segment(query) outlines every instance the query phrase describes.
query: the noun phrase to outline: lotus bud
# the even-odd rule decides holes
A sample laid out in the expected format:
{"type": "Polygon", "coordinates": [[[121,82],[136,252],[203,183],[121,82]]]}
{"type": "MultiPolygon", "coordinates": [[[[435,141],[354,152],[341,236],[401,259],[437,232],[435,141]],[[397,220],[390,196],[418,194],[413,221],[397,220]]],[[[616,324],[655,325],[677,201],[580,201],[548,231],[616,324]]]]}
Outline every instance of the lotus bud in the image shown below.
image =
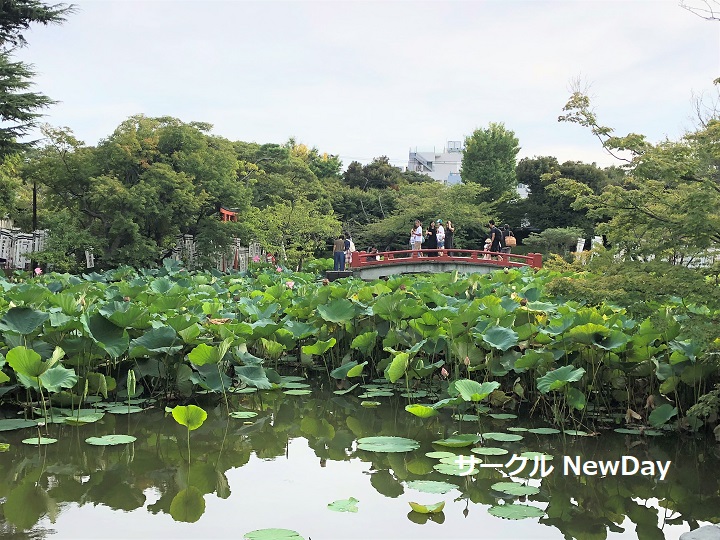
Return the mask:
{"type": "Polygon", "coordinates": [[[470,360],[469,356],[466,356],[463,362],[464,362],[465,367],[470,365],[470,360]]]}

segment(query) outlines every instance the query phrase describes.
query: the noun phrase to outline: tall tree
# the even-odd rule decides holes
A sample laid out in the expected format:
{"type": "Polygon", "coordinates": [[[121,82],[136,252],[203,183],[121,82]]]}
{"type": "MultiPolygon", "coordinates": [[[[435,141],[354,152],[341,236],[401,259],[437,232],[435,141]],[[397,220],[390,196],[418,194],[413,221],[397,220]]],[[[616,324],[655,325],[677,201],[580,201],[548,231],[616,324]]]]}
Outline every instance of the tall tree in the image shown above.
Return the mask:
{"type": "Polygon", "coordinates": [[[40,115],[39,111],[54,102],[49,98],[41,93],[29,91],[34,73],[28,64],[12,60],[12,53],[15,48],[27,44],[23,33],[34,23],[47,24],[64,22],[66,15],[73,11],[73,7],[65,4],[48,5],[37,0],[3,0],[0,4],[0,119],[2,123],[0,130],[0,159],[9,154],[27,149],[32,143],[19,143],[16,139],[27,134],[34,125],[36,120],[40,115]]]}
{"type": "Polygon", "coordinates": [[[488,188],[487,195],[491,201],[496,201],[505,194],[513,192],[517,186],[516,173],[516,158],[520,149],[518,140],[513,132],[506,129],[503,123],[490,123],[488,128],[475,130],[473,134],[466,138],[461,169],[461,178],[464,183],[477,183],[488,188]]]}

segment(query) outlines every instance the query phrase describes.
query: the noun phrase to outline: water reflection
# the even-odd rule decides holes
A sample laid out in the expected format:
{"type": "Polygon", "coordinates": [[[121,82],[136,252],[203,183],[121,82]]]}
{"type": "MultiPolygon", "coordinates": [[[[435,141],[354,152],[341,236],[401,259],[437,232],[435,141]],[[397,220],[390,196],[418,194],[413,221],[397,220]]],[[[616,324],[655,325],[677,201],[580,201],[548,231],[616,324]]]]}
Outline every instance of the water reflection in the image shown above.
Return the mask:
{"type": "MultiPolygon", "coordinates": [[[[524,496],[505,495],[490,486],[507,479],[507,470],[482,466],[474,476],[448,476],[433,469],[439,461],[424,455],[431,450],[449,450],[431,444],[456,432],[493,432],[523,425],[517,419],[459,423],[444,416],[421,421],[403,410],[406,401],[390,399],[379,409],[364,409],[356,398],[316,392],[312,396],[292,397],[278,392],[240,398],[232,406],[259,412],[253,420],[228,419],[225,406],[214,408],[202,428],[191,434],[191,463],[187,461],[186,431],[159,409],[132,415],[106,415],[100,422],[79,427],[58,424],[48,426],[48,433],[60,442],[39,448],[21,444],[22,439],[38,435],[29,431],[0,433],[0,441],[12,445],[0,458],[0,535],[34,538],[127,537],[145,538],[234,537],[258,528],[283,527],[296,530],[306,538],[476,538],[479,530],[487,538],[673,538],[703,522],[720,522],[720,458],[717,446],[709,441],[682,438],[622,436],[611,432],[598,437],[577,438],[519,432],[525,438],[516,442],[498,442],[491,445],[509,450],[506,456],[476,456],[487,463],[508,462],[509,456],[531,450],[552,455],[555,470],[544,478],[530,476],[530,465],[515,477],[539,488],[539,494],[524,496]],[[614,460],[629,454],[641,460],[673,461],[665,481],[652,476],[565,476],[562,471],[562,457],[566,455],[595,460],[614,460]],[[380,435],[402,436],[420,441],[421,449],[405,453],[375,453],[356,449],[357,438],[380,435]],[[545,510],[544,517],[513,521],[493,517],[487,509],[502,502],[532,505],[545,510]],[[84,443],[86,438],[113,433],[134,435],[138,440],[130,445],[95,447],[84,443]],[[452,483],[456,489],[446,494],[421,493],[407,486],[412,480],[432,480],[452,483]],[[358,514],[330,512],[326,504],[352,496],[360,500],[358,514]],[[436,514],[409,513],[408,501],[430,504],[446,501],[443,512],[436,514]]],[[[469,454],[468,448],[455,450],[459,454],[469,454]]]]}

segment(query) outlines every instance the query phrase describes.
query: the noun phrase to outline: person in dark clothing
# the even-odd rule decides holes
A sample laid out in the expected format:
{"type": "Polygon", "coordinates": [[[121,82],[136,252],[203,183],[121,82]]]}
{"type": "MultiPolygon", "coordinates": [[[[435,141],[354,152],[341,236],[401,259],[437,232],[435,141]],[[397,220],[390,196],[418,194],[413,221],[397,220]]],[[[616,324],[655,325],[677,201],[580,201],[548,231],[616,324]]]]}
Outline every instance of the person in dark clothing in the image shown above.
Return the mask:
{"type": "Polygon", "coordinates": [[[445,228],[445,247],[448,249],[452,249],[454,246],[454,235],[455,229],[454,225],[451,220],[447,220],[447,225],[445,228]]]}
{"type": "Polygon", "coordinates": [[[489,236],[491,240],[490,252],[500,253],[502,248],[504,245],[503,238],[503,234],[500,229],[496,227],[494,220],[489,220],[489,226],[490,230],[489,232],[489,236]]]}
{"type": "Polygon", "coordinates": [[[511,253],[511,246],[517,245],[514,238],[514,234],[507,223],[502,227],[503,241],[502,253],[511,253]],[[507,241],[510,238],[512,238],[512,242],[507,241]]]}
{"type": "Polygon", "coordinates": [[[334,271],[345,271],[345,237],[341,234],[334,242],[333,249],[334,271]]]}
{"type": "MultiPolygon", "coordinates": [[[[437,246],[436,225],[434,221],[431,221],[426,234],[426,240],[422,247],[425,249],[436,250],[437,246]]],[[[437,251],[428,253],[428,256],[433,257],[437,257],[437,251]]]]}

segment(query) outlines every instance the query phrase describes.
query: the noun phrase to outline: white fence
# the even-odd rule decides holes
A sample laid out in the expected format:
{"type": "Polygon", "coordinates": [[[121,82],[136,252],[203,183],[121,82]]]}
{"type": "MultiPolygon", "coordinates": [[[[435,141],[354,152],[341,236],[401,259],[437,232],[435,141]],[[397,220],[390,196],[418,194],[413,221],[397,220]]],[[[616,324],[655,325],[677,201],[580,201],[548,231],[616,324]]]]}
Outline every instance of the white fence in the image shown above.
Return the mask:
{"type": "MultiPolygon", "coordinates": [[[[247,247],[242,246],[239,239],[235,239],[232,247],[229,253],[217,257],[216,262],[216,269],[223,271],[234,269],[240,271],[246,271],[249,263],[254,260],[265,261],[265,255],[264,251],[259,243],[252,243],[247,247]]],[[[179,261],[191,268],[197,263],[197,253],[196,242],[193,235],[184,235],[178,238],[177,244],[172,253],[172,259],[179,261]]]]}

